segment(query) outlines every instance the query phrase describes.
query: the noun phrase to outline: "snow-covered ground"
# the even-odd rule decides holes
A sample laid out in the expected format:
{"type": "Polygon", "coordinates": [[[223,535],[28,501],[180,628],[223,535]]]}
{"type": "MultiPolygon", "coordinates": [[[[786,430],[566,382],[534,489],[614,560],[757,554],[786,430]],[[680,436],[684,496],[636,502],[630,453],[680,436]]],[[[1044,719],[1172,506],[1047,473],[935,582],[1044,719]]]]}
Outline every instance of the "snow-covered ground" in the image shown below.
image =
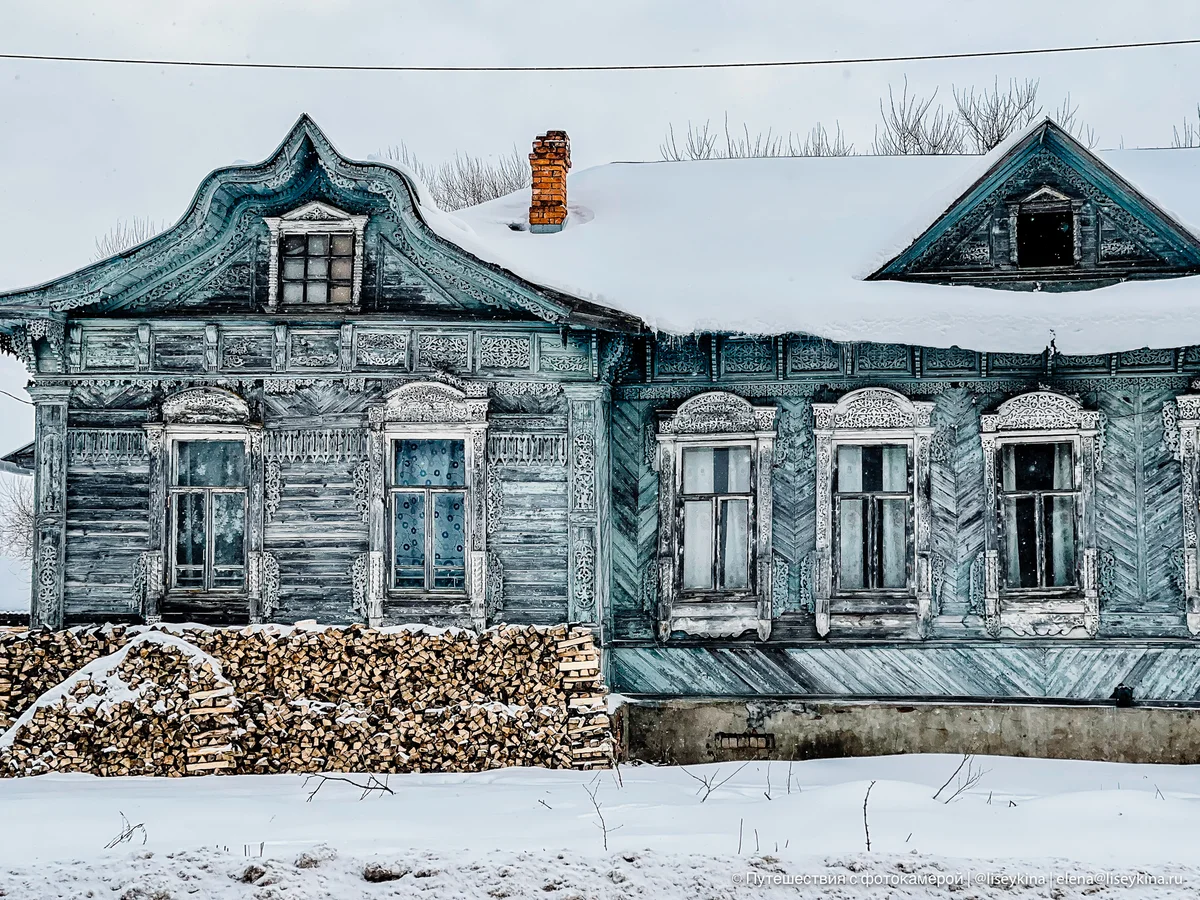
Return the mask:
{"type": "Polygon", "coordinates": [[[111,897],[119,900],[407,897],[698,898],[717,897],[1195,897],[1200,889],[1200,864],[1192,863],[1200,820],[1200,768],[980,757],[969,768],[984,775],[948,803],[943,802],[968,780],[957,756],[917,755],[865,759],[711,765],[683,768],[622,767],[620,776],[519,769],[468,775],[407,775],[387,779],[393,793],[366,796],[350,785],[329,781],[309,800],[316,783],[295,775],[173,779],[101,779],[71,775],[0,781],[0,896],[8,898],[111,897]],[[128,841],[104,849],[122,831],[122,813],[136,829],[128,841]],[[865,849],[864,801],[872,781],[867,809],[871,849],[865,849]]]}

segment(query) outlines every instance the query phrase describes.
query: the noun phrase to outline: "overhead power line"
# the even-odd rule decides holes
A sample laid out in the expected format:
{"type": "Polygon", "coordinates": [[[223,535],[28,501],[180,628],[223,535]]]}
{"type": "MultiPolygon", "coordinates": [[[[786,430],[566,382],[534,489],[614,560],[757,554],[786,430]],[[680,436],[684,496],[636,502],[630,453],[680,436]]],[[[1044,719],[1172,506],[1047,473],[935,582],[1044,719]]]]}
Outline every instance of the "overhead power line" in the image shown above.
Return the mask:
{"type": "Polygon", "coordinates": [[[688,63],[572,65],[531,65],[523,66],[323,64],[160,59],[6,53],[0,53],[0,60],[59,62],[166,67],[190,67],[236,69],[329,71],[354,72],[472,72],[495,73],[663,71],[677,71],[715,69],[749,69],[830,66],[1024,56],[1196,45],[1200,43],[1200,38],[1189,39],[1066,46],[1009,50],[932,54],[792,60],[688,63]]]}

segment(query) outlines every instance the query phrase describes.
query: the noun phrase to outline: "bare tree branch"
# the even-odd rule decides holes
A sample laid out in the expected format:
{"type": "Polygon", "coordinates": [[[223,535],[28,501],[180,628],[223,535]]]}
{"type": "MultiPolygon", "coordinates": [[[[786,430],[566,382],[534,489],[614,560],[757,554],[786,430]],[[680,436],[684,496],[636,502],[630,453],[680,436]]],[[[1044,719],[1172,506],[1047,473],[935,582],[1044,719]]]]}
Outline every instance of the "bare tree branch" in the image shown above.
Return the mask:
{"type": "Polygon", "coordinates": [[[727,112],[724,119],[724,148],[718,146],[718,135],[712,132],[709,121],[700,126],[688,121],[682,147],[676,137],[673,125],[668,125],[668,133],[659,147],[661,157],[668,161],[719,159],[846,156],[854,155],[854,146],[847,142],[838,122],[832,136],[819,121],[802,138],[790,132],[785,135],[776,134],[773,129],[751,133],[747,124],[743,123],[740,133],[730,127],[729,117],[727,112]]]}
{"type": "Polygon", "coordinates": [[[32,560],[34,537],[34,495],[32,478],[20,476],[0,476],[0,545],[8,556],[24,560],[32,560]]]}
{"type": "Polygon", "coordinates": [[[155,222],[149,218],[135,217],[128,220],[118,220],[106,234],[96,239],[94,261],[99,261],[119,254],[146,241],[165,230],[170,223],[164,222],[155,222]]]}
{"type": "Polygon", "coordinates": [[[974,87],[960,93],[957,89],[952,89],[958,116],[975,153],[983,154],[995,147],[1015,131],[1028,127],[1042,114],[1042,108],[1037,99],[1039,84],[1037,80],[1028,79],[1021,83],[1011,79],[1006,92],[1000,92],[997,78],[990,92],[986,90],[977,93],[974,87]]]}
{"type": "Polygon", "coordinates": [[[435,166],[424,163],[404,143],[385,148],[381,155],[386,159],[398,162],[408,168],[425,184],[438,207],[448,212],[485,202],[527,187],[531,184],[531,171],[527,157],[523,156],[514,145],[510,153],[491,158],[479,157],[457,151],[452,159],[435,166]]]}
{"type": "Polygon", "coordinates": [[[888,90],[888,107],[880,99],[881,126],[876,129],[873,150],[878,155],[922,155],[963,153],[966,146],[965,128],[955,112],[949,112],[942,105],[934,106],[938,91],[925,98],[909,94],[906,76],[900,97],[897,101],[892,86],[888,90]]]}

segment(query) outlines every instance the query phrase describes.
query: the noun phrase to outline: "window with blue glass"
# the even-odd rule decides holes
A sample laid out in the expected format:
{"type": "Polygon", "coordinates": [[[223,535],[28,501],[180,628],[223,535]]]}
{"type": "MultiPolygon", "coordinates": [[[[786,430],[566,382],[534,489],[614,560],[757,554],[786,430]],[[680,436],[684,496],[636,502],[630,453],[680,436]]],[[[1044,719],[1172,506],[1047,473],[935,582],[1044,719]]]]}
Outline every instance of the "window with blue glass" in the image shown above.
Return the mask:
{"type": "Polygon", "coordinates": [[[405,439],[393,441],[389,495],[391,532],[391,589],[400,592],[464,592],[466,588],[465,566],[466,522],[466,467],[464,441],[452,439],[405,439]]]}
{"type": "Polygon", "coordinates": [[[244,442],[238,440],[180,440],[174,444],[173,475],[169,489],[172,527],[172,588],[184,591],[244,591],[246,571],[245,547],[247,493],[247,462],[244,442]]]}

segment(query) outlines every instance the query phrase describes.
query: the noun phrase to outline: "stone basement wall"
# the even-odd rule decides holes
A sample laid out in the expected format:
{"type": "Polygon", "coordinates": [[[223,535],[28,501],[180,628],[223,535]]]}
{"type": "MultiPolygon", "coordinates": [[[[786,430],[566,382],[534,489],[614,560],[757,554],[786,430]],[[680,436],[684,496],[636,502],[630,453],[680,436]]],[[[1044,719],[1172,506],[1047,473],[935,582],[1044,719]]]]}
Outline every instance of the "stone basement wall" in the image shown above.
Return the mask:
{"type": "Polygon", "coordinates": [[[68,771],[107,775],[162,775],[344,771],[394,772],[471,771],[517,765],[585,769],[609,765],[613,754],[598,652],[587,628],[498,627],[480,634],[454,629],[283,628],[267,626],[234,629],[118,626],[57,632],[0,633],[0,777],[68,771]]]}

